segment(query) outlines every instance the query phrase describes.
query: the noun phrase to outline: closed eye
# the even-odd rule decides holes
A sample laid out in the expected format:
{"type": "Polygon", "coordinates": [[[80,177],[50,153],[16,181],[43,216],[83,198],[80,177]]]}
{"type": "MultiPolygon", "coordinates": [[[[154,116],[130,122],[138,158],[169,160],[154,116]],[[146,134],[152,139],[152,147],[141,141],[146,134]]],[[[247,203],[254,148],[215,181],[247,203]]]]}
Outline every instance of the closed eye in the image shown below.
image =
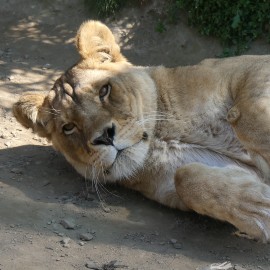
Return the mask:
{"type": "Polygon", "coordinates": [[[77,129],[76,125],[73,123],[66,123],[68,124],[64,124],[62,127],[62,129],[65,135],[70,135],[74,133],[77,129]]]}

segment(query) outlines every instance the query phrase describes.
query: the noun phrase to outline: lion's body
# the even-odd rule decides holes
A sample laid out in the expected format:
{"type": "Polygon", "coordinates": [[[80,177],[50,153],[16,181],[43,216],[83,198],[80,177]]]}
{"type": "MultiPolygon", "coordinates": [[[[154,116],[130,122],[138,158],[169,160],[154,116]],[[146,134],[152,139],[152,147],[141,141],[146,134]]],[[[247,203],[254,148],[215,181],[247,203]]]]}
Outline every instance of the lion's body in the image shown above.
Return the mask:
{"type": "Polygon", "coordinates": [[[243,91],[248,91],[248,87],[253,84],[258,85],[262,81],[270,80],[270,72],[266,70],[270,65],[270,56],[245,56],[231,58],[224,60],[208,59],[195,66],[168,68],[163,67],[145,68],[145,72],[155,81],[157,92],[157,114],[153,118],[157,119],[154,132],[155,136],[151,142],[148,156],[143,169],[136,174],[136,179],[129,181],[127,185],[143,193],[148,197],[168,206],[185,209],[185,205],[178,198],[174,182],[175,171],[185,165],[193,163],[198,163],[213,167],[235,167],[244,169],[255,175],[263,182],[268,182],[269,175],[265,175],[263,171],[259,170],[249,153],[238,138],[227,118],[228,111],[233,107],[239,88],[243,91]]]}
{"type": "Polygon", "coordinates": [[[48,95],[25,94],[14,106],[14,115],[24,126],[32,128],[34,132],[51,140],[55,148],[61,152],[80,174],[94,181],[117,182],[141,192],[146,196],[163,204],[183,210],[191,210],[230,222],[243,231],[265,241],[270,241],[270,190],[269,186],[270,170],[270,56],[244,56],[220,60],[212,59],[206,60],[194,66],[172,68],[158,67],[134,67],[126,61],[108,28],[100,23],[91,21],[82,25],[77,36],[77,46],[82,59],[57,80],[53,89],[48,95]]]}

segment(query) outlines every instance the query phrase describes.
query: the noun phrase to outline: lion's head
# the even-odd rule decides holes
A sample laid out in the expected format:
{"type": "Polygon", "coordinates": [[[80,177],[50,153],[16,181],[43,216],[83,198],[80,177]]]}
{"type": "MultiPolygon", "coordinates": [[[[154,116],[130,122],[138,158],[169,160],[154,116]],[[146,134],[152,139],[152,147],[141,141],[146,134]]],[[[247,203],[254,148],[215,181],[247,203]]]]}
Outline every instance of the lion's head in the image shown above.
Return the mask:
{"type": "Polygon", "coordinates": [[[132,66],[120,52],[119,48],[110,30],[100,22],[88,21],[81,25],[76,38],[76,46],[81,57],[80,61],[65,72],[55,83],[52,89],[47,95],[38,93],[24,93],[13,108],[14,115],[21,124],[28,128],[32,128],[34,132],[51,140],[54,147],[60,151],[79,173],[88,178],[99,177],[111,180],[115,180],[128,177],[142,167],[147,156],[154,125],[153,121],[147,121],[156,110],[156,99],[155,86],[149,75],[141,68],[132,66]]]}

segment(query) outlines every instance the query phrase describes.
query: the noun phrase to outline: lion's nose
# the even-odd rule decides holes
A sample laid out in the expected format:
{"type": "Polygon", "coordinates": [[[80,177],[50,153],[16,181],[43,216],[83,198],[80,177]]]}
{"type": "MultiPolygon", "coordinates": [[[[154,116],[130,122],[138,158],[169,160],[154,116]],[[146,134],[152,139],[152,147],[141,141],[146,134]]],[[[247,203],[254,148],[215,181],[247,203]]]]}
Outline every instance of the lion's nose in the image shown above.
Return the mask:
{"type": "Polygon", "coordinates": [[[114,145],[113,142],[115,134],[115,126],[116,125],[112,124],[112,127],[106,127],[104,130],[103,134],[95,139],[94,138],[93,145],[114,145]]]}

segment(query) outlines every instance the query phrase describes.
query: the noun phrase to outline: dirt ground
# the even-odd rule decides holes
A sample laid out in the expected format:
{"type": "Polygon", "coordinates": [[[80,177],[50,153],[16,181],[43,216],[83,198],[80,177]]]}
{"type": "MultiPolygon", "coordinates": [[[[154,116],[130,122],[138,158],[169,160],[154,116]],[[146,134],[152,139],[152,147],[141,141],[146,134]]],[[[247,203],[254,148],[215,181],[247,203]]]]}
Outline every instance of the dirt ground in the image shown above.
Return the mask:
{"type": "MultiPolygon", "coordinates": [[[[233,233],[235,229],[230,225],[191,213],[185,213],[166,208],[146,199],[139,194],[116,186],[100,187],[102,198],[106,201],[106,205],[102,205],[95,192],[90,189],[83,180],[67,163],[60,154],[54,151],[48,142],[37,137],[28,130],[23,129],[14,119],[10,110],[13,103],[23,91],[47,91],[62,71],[79,59],[72,41],[79,25],[86,19],[96,18],[86,11],[82,0],[41,1],[29,0],[0,0],[0,27],[1,31],[0,48],[0,244],[0,270],[63,269],[137,269],[144,270],[173,269],[183,270],[208,269],[212,263],[230,261],[235,269],[256,269],[263,270],[270,269],[270,246],[258,243],[254,241],[236,237],[233,233]]],[[[156,15],[161,11],[157,1],[150,6],[123,10],[116,18],[106,21],[117,36],[125,54],[133,63],[140,65],[157,65],[162,64],[169,66],[193,64],[207,57],[213,57],[221,53],[221,47],[216,40],[200,36],[183,22],[171,27],[161,35],[155,31],[156,15]]],[[[248,53],[259,54],[270,53],[270,45],[262,41],[257,41],[248,53]]]]}

